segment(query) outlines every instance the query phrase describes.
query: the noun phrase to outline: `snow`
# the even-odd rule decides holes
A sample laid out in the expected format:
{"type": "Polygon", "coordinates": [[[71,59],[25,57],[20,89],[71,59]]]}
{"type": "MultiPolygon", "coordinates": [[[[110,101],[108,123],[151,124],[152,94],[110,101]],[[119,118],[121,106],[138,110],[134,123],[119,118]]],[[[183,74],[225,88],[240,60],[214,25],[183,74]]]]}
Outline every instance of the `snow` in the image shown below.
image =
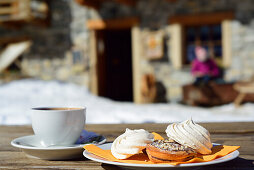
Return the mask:
{"type": "Polygon", "coordinates": [[[84,87],[69,83],[64,83],[56,81],[46,81],[30,79],[24,79],[5,84],[0,85],[0,124],[5,125],[14,125],[31,124],[30,113],[30,108],[47,106],[50,107],[78,107],[82,106],[87,108],[87,123],[162,123],[177,122],[185,120],[191,117],[194,120],[198,122],[209,122],[242,121],[254,121],[254,104],[248,103],[236,109],[233,104],[229,104],[221,106],[209,108],[192,107],[176,103],[152,104],[146,104],[140,105],[127,102],[118,102],[108,99],[92,95],[88,90],[84,87]]]}

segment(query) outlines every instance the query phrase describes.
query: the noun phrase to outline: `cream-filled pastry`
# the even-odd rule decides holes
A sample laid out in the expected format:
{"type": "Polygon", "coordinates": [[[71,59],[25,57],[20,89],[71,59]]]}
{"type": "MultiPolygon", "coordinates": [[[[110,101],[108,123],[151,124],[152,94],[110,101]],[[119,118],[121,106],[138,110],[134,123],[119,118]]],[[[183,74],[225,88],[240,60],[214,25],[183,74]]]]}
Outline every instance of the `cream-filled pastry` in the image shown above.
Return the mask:
{"type": "Polygon", "coordinates": [[[166,130],[167,136],[171,139],[172,139],[182,145],[187,146],[193,149],[202,154],[209,154],[213,151],[211,151],[212,145],[210,138],[210,133],[203,127],[197,124],[191,119],[192,120],[187,120],[183,122],[179,123],[174,123],[169,125],[166,130]]]}
{"type": "Polygon", "coordinates": [[[125,132],[126,133],[124,133],[116,138],[113,143],[111,147],[111,151],[112,155],[118,159],[125,159],[135,154],[137,154],[146,147],[146,145],[154,141],[154,135],[143,129],[135,130],[131,130],[127,128],[125,132]]]}

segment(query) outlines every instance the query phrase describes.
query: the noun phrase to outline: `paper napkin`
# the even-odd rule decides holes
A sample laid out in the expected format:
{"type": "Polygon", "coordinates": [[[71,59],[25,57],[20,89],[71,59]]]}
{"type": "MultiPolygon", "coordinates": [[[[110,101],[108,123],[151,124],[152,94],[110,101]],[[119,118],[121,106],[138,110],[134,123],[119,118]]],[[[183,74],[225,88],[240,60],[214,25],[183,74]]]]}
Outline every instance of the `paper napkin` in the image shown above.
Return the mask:
{"type": "MultiPolygon", "coordinates": [[[[109,161],[120,162],[124,163],[141,164],[156,164],[152,162],[151,162],[146,154],[142,153],[134,155],[126,159],[122,160],[120,160],[116,158],[112,155],[110,150],[104,150],[92,144],[91,145],[87,145],[83,147],[89,152],[105,159],[109,161]]],[[[217,145],[219,146],[214,146],[212,149],[212,153],[208,155],[201,155],[192,159],[188,161],[182,162],[178,162],[160,163],[156,163],[159,164],[166,164],[175,165],[187,163],[207,162],[211,161],[217,158],[222,157],[238,149],[241,146],[235,146],[217,145]]],[[[164,139],[158,134],[153,132],[154,136],[155,134],[155,139],[164,139]]]]}

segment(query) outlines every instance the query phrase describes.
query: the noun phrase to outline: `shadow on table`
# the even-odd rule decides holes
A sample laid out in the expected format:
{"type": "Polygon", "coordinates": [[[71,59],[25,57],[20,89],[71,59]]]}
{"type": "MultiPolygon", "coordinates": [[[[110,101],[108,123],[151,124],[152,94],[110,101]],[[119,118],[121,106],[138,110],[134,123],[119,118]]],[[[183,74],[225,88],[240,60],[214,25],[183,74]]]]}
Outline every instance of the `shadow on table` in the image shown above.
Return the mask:
{"type": "MultiPolygon", "coordinates": [[[[199,167],[182,168],[184,169],[201,170],[210,170],[219,169],[223,170],[226,169],[249,170],[253,170],[254,168],[254,160],[249,160],[241,158],[237,158],[233,160],[228,162],[217,164],[205,166],[199,167]]],[[[101,165],[103,169],[108,170],[120,170],[124,169],[124,168],[113,165],[106,164],[102,163],[101,165]]],[[[181,169],[180,167],[179,169],[181,169]]]]}
{"type": "Polygon", "coordinates": [[[102,163],[101,165],[103,169],[108,170],[122,170],[123,168],[113,165],[106,164],[102,163]]]}
{"type": "Polygon", "coordinates": [[[219,169],[231,169],[252,170],[254,169],[254,160],[251,160],[240,158],[239,157],[235,159],[228,162],[217,164],[205,166],[199,168],[199,170],[216,169],[216,170],[219,169]]]}

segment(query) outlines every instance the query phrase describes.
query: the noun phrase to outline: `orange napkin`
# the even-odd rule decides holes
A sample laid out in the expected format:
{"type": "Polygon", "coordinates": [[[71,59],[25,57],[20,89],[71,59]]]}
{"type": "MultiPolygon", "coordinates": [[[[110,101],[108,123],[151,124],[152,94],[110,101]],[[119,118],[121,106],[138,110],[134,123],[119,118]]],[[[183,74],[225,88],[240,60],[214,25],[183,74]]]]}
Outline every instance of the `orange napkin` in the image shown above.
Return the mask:
{"type": "MultiPolygon", "coordinates": [[[[92,144],[90,145],[88,145],[84,146],[84,150],[85,149],[89,152],[94,154],[105,159],[109,161],[126,163],[141,164],[153,164],[155,163],[151,162],[146,154],[142,153],[137,154],[130,157],[126,159],[122,160],[116,158],[112,155],[110,150],[104,150],[92,144]]],[[[185,163],[189,163],[206,162],[211,161],[217,158],[222,157],[238,149],[241,146],[235,146],[217,145],[219,146],[214,146],[212,149],[212,153],[208,155],[201,155],[192,159],[188,161],[182,162],[159,163],[157,164],[167,164],[176,165],[185,163]]],[[[158,134],[153,132],[154,136],[155,134],[155,139],[164,139],[158,134]]]]}

